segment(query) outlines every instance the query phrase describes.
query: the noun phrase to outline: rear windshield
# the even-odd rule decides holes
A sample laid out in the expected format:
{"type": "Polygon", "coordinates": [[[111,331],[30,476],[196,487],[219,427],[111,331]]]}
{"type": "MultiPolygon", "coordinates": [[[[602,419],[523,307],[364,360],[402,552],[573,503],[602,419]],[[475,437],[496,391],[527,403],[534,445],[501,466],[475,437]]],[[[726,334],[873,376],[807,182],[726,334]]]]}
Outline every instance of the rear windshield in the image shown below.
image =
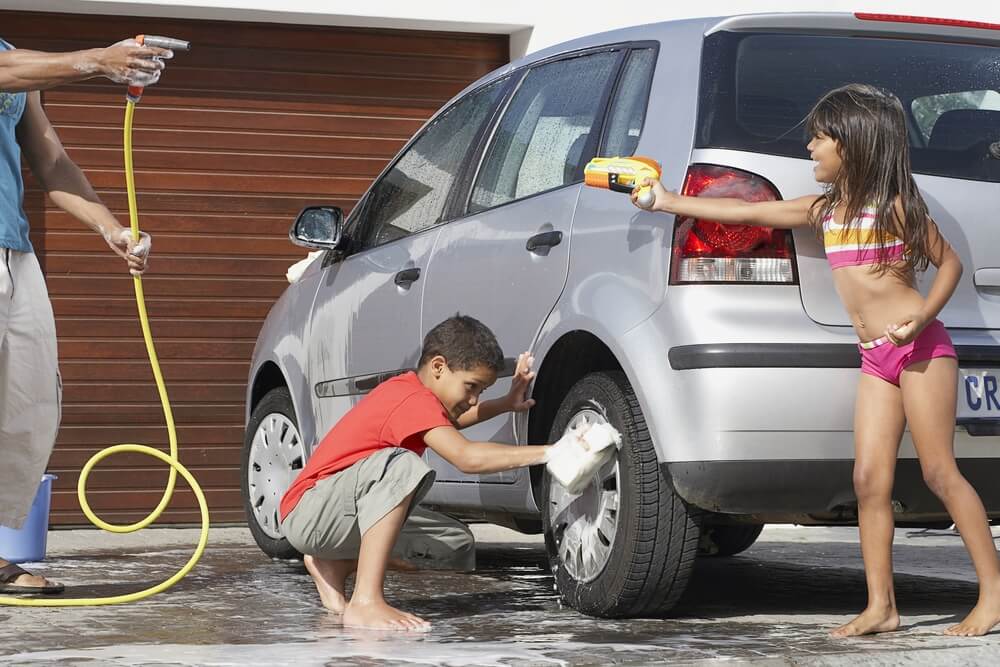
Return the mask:
{"type": "Polygon", "coordinates": [[[980,45],[861,37],[719,32],[706,37],[700,88],[697,148],[729,148],[808,159],[803,120],[816,101],[829,90],[850,83],[867,83],[891,90],[900,98],[908,114],[913,172],[989,182],[1000,182],[1000,48],[980,45]]]}

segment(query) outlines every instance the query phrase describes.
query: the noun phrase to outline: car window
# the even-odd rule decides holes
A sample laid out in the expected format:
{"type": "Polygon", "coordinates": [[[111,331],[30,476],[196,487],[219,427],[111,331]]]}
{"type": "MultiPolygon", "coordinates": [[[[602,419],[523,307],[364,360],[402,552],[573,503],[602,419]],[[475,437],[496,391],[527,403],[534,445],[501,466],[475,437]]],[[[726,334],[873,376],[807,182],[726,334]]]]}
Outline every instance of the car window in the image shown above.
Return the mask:
{"type": "Polygon", "coordinates": [[[619,58],[619,52],[608,51],[545,64],[533,68],[526,74],[497,127],[474,186],[469,207],[473,213],[571,183],[582,178],[580,164],[590,158],[596,147],[603,107],[604,94],[619,58]]]}
{"type": "Polygon", "coordinates": [[[470,93],[436,118],[370,190],[365,199],[357,220],[353,222],[350,234],[354,251],[384,244],[423,230],[441,222],[449,192],[478,132],[494,111],[504,89],[506,78],[470,93]]]}
{"type": "Polygon", "coordinates": [[[645,116],[648,101],[650,81],[655,62],[655,50],[651,48],[633,50],[629,56],[616,93],[609,118],[604,147],[602,154],[606,156],[632,156],[637,147],[645,116]]]}
{"type": "MultiPolygon", "coordinates": [[[[914,118],[925,142],[929,142],[936,123],[942,116],[948,112],[959,110],[975,110],[1000,111],[1000,93],[995,90],[973,90],[924,96],[914,99],[911,105],[914,118]]],[[[996,75],[1000,78],[1000,70],[996,75]]]]}
{"type": "Polygon", "coordinates": [[[769,34],[718,32],[705,38],[701,76],[698,127],[695,145],[699,148],[728,148],[808,159],[803,121],[815,102],[826,92],[849,83],[867,83],[896,93],[909,113],[911,160],[914,172],[972,180],[1000,182],[1000,160],[992,158],[1000,138],[1000,112],[996,104],[1000,91],[1000,47],[981,44],[833,35],[769,34]]]}

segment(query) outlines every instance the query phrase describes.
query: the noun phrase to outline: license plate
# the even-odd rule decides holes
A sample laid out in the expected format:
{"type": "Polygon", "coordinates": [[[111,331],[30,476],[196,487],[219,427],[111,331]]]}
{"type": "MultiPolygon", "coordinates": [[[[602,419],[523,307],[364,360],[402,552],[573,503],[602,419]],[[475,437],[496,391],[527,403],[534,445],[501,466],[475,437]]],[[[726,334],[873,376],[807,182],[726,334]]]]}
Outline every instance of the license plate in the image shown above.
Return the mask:
{"type": "Polygon", "coordinates": [[[994,369],[960,369],[957,402],[957,419],[1000,419],[1000,370],[994,369]]]}

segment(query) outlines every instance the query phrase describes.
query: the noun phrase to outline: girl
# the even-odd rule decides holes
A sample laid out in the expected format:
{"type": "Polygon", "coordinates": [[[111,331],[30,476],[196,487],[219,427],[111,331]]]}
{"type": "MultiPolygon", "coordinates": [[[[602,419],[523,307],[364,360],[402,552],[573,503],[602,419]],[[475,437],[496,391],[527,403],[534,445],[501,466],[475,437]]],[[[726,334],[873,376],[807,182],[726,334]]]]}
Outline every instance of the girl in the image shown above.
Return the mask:
{"type": "Polygon", "coordinates": [[[900,622],[893,590],[891,551],[894,529],[891,501],[897,450],[907,422],[926,483],[943,502],[960,533],[974,563],[980,586],[978,604],[962,622],[945,630],[950,635],[975,636],[985,634],[1000,621],[1000,566],[982,501],[958,469],[953,452],[958,360],[947,331],[936,317],[951,296],[963,271],[960,259],[938,231],[911,175],[905,114],[898,98],[871,86],[851,84],[827,93],[805,119],[816,181],[825,184],[825,194],[784,201],[750,203],[735,199],[683,197],[665,190],[660,182],[646,179],[655,197],[651,210],[730,223],[789,228],[810,225],[822,234],[836,287],[860,339],[862,364],[855,409],[855,463],[853,476],[869,604],[854,620],[832,631],[832,636],[843,637],[896,630],[900,622]],[[938,270],[926,299],[915,289],[915,272],[926,269],[931,262],[938,270]]]}

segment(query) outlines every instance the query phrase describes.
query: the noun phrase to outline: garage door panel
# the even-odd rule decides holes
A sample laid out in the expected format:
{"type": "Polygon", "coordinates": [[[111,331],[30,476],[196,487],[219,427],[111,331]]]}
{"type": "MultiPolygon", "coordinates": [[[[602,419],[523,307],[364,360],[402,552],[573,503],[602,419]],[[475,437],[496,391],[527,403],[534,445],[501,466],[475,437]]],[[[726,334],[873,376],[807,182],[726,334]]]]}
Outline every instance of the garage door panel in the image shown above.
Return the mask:
{"type": "MultiPolygon", "coordinates": [[[[288,243],[288,233],[269,238],[235,234],[224,236],[204,234],[197,236],[178,234],[173,231],[160,233],[150,227],[142,217],[142,229],[154,235],[153,241],[157,256],[178,253],[215,256],[228,255],[248,261],[267,256],[288,263],[297,261],[309,250],[288,243]]],[[[73,232],[50,230],[31,233],[31,244],[43,247],[47,253],[90,252],[104,260],[108,249],[107,243],[91,231],[82,231],[83,225],[72,219],[68,221],[76,224],[73,232]]],[[[118,269],[125,265],[120,263],[115,265],[107,264],[104,269],[118,269]]],[[[165,272],[158,262],[156,274],[151,273],[149,277],[165,272]]],[[[290,227],[290,219],[282,222],[284,228],[290,227]]]]}
{"type": "MultiPolygon", "coordinates": [[[[191,40],[194,51],[176,56],[159,84],[148,89],[136,113],[133,139],[141,226],[154,235],[153,258],[144,285],[158,353],[179,429],[181,460],[194,466],[207,492],[214,521],[243,521],[238,475],[248,363],[261,321],[287,286],[285,270],[309,252],[288,242],[288,228],[302,207],[315,204],[339,206],[348,213],[370,182],[438,107],[474,80],[507,61],[509,44],[506,36],[70,14],[0,11],[3,37],[21,48],[57,51],[103,46],[133,33],[163,34],[191,40]]],[[[32,241],[45,272],[56,318],[65,404],[62,426],[50,467],[58,473],[51,520],[55,524],[85,523],[76,501],[75,475],[90,453],[105,445],[134,441],[166,446],[166,432],[135,315],[132,281],[100,238],[56,208],[29,175],[24,205],[32,225],[32,241]]],[[[42,92],[43,105],[71,157],[82,167],[104,203],[124,222],[128,218],[121,156],[124,87],[101,78],[42,92]]],[[[136,521],[159,501],[167,470],[140,457],[118,457],[94,474],[91,502],[108,521],[136,521]]],[[[161,522],[193,522],[198,519],[192,494],[181,487],[161,522]]]]}
{"type": "MultiPolygon", "coordinates": [[[[211,150],[231,151],[238,150],[253,151],[262,149],[275,152],[347,156],[377,157],[388,160],[396,154],[406,142],[402,139],[391,137],[363,137],[344,135],[331,136],[298,132],[275,132],[262,136],[257,133],[242,131],[167,129],[137,127],[132,134],[134,147],[153,148],[193,148],[200,151],[211,150]]],[[[122,132],[119,128],[79,125],[64,125],[56,128],[61,140],[67,147],[82,146],[122,146],[122,132]]]]}
{"type": "MultiPolygon", "coordinates": [[[[185,437],[186,458],[188,467],[195,466],[230,467],[233,461],[239,460],[240,448],[235,446],[216,447],[203,445],[185,437]]],[[[112,437],[87,447],[69,447],[64,444],[60,470],[77,473],[91,456],[103,447],[121,442],[112,437]]],[[[148,468],[155,462],[150,457],[136,453],[119,454],[104,460],[97,470],[113,470],[121,472],[127,472],[135,469],[148,468]]],[[[139,443],[168,451],[167,442],[156,444],[147,439],[138,437],[130,430],[126,435],[126,440],[134,440],[139,443]]]]}
{"type": "MultiPolygon", "coordinates": [[[[139,404],[119,403],[112,405],[90,403],[63,405],[63,417],[77,424],[103,424],[111,421],[121,424],[150,425],[164,422],[160,404],[139,404]]],[[[171,403],[176,421],[193,424],[204,423],[236,423],[242,419],[243,404],[233,404],[229,405],[200,403],[196,404],[171,403]]],[[[58,466],[58,458],[49,464],[58,466]]],[[[185,460],[182,452],[181,461],[185,460]]]]}
{"type": "MultiPolygon", "coordinates": [[[[192,337],[214,339],[255,341],[259,329],[259,324],[256,319],[197,319],[193,318],[171,319],[157,317],[151,318],[150,323],[154,336],[166,339],[192,337]]],[[[95,338],[141,336],[139,325],[134,317],[113,318],[109,317],[96,318],[65,317],[59,321],[59,335],[65,338],[79,338],[90,337],[95,338]]]]}
{"type": "MultiPolygon", "coordinates": [[[[207,110],[168,106],[151,96],[150,103],[140,105],[135,116],[135,123],[147,129],[179,129],[200,131],[219,130],[278,133],[285,132],[330,135],[354,134],[385,137],[406,140],[423,124],[423,118],[396,118],[389,116],[367,116],[332,113],[294,113],[286,111],[237,111],[229,109],[207,110]],[[373,128],[373,119],[379,120],[373,128]]],[[[46,112],[51,121],[62,124],[115,129],[120,129],[122,106],[119,102],[107,105],[56,102],[53,95],[46,93],[46,112]]]]}
{"type": "MultiPolygon", "coordinates": [[[[224,193],[198,194],[183,192],[163,192],[140,189],[138,196],[140,201],[140,220],[152,213],[169,213],[224,214],[239,210],[245,215],[284,215],[290,223],[302,208],[320,201],[325,204],[344,207],[347,211],[358,200],[320,195],[309,197],[270,196],[257,193],[224,193]]],[[[124,213],[127,209],[127,199],[123,190],[103,190],[98,192],[101,199],[113,212],[124,213]]],[[[25,193],[25,209],[31,221],[33,212],[45,206],[49,200],[38,190],[25,193]]]]}
{"type": "MultiPolygon", "coordinates": [[[[247,298],[222,302],[218,299],[206,298],[189,298],[182,300],[170,298],[151,298],[147,296],[146,301],[148,311],[156,317],[244,317],[253,318],[260,322],[266,315],[274,303],[273,299],[247,298]]],[[[92,316],[97,313],[107,317],[136,317],[136,307],[134,296],[110,297],[105,295],[89,297],[50,295],[57,321],[57,330],[62,317],[77,316],[92,316]]]]}
{"type": "MultiPolygon", "coordinates": [[[[359,58],[368,53],[398,54],[408,57],[451,58],[503,63],[507,61],[509,49],[507,39],[496,36],[442,32],[299,26],[143,17],[133,17],[5,12],[3,17],[8,34],[51,40],[56,34],[65,40],[68,46],[107,43],[107,35],[164,34],[190,40],[195,47],[236,49],[242,47],[260,49],[247,54],[259,59],[264,49],[285,49],[320,54],[325,51],[339,51],[359,58]]],[[[211,67],[211,60],[204,64],[211,67]]]]}
{"type": "MultiPolygon", "coordinates": [[[[271,193],[282,195],[360,197],[371,180],[304,176],[290,176],[271,174],[229,174],[214,172],[151,172],[136,168],[135,175],[138,196],[141,194],[140,184],[155,182],[160,192],[175,190],[183,192],[242,192],[262,194],[271,193]]],[[[124,170],[84,169],[85,174],[95,189],[113,188],[124,180],[124,170]]],[[[25,178],[25,187],[37,189],[37,185],[32,178],[25,178]]]]}
{"type": "MultiPolygon", "coordinates": [[[[159,399],[156,387],[151,378],[149,383],[64,383],[63,398],[65,404],[78,403],[109,402],[119,399],[123,390],[128,389],[131,401],[142,403],[156,403],[159,399]]],[[[235,384],[175,383],[168,387],[168,396],[171,402],[189,403],[199,401],[241,403],[244,399],[245,383],[235,384]]]]}
{"type": "MultiPolygon", "coordinates": [[[[215,456],[228,456],[242,442],[243,432],[239,426],[191,425],[177,425],[178,439],[190,446],[195,460],[213,464],[215,456]]],[[[117,438],[123,432],[120,425],[79,426],[69,425],[63,427],[60,432],[61,450],[66,455],[68,464],[82,465],[97,448],[120,442],[117,438]]],[[[168,444],[167,431],[164,426],[136,427],[128,426],[127,437],[156,448],[168,444]]],[[[114,459],[116,465],[127,467],[133,459],[148,466],[148,458],[137,454],[123,454],[114,459]]]]}
{"type": "MultiPolygon", "coordinates": [[[[320,99],[305,92],[294,92],[264,97],[241,91],[227,91],[224,95],[209,91],[198,91],[196,95],[190,91],[172,88],[165,83],[152,87],[150,96],[142,101],[136,116],[154,108],[173,109],[194,109],[208,114],[212,112],[257,111],[266,113],[311,114],[336,114],[358,118],[420,120],[440,106],[426,100],[393,100],[391,104],[375,105],[328,97],[320,99]]],[[[43,92],[45,103],[52,101],[59,104],[80,105],[87,104],[109,108],[113,120],[116,109],[118,118],[123,116],[123,99],[121,86],[102,79],[93,79],[82,83],[68,84],[43,92]]],[[[380,128],[372,127],[363,133],[378,137],[380,128]]],[[[103,119],[97,125],[111,125],[110,119],[103,119]]]]}
{"type": "MultiPolygon", "coordinates": [[[[193,159],[197,160],[199,169],[214,172],[247,172],[280,176],[299,175],[326,177],[345,176],[355,178],[364,178],[366,183],[379,174],[385,165],[385,160],[359,157],[339,157],[312,155],[291,155],[263,152],[254,153],[242,152],[207,152],[164,149],[134,151],[134,163],[141,166],[141,170],[183,170],[189,167],[193,159]]],[[[121,150],[114,148],[67,146],[69,156],[82,168],[119,168],[122,162],[121,150]]]]}
{"type": "MultiPolygon", "coordinates": [[[[280,240],[273,248],[283,248],[282,252],[274,251],[275,255],[292,255],[301,254],[302,250],[287,242],[287,234],[294,216],[280,215],[276,216],[229,214],[205,214],[194,212],[179,215],[142,211],[140,217],[142,228],[154,234],[167,235],[193,235],[229,241],[235,249],[250,244],[280,240]]],[[[84,225],[59,209],[49,208],[43,210],[31,209],[27,211],[33,224],[40,229],[39,234],[47,234],[60,231],[79,232],[86,229],[84,225]]],[[[119,211],[122,215],[127,215],[126,211],[119,211]]],[[[157,241],[157,252],[161,248],[157,241]]]]}
{"type": "MultiPolygon", "coordinates": [[[[136,380],[150,377],[151,372],[148,363],[137,359],[131,360],[119,360],[103,364],[96,364],[90,360],[63,358],[60,362],[60,373],[65,383],[78,380],[91,381],[131,382],[136,380]]],[[[185,360],[181,361],[163,360],[160,365],[162,374],[168,386],[174,382],[197,381],[222,381],[245,382],[249,371],[249,361],[221,361],[215,360],[199,361],[185,360]]],[[[229,425],[235,427],[242,428],[242,419],[229,425]]],[[[75,425],[64,418],[63,428],[75,425]]],[[[123,390],[122,399],[127,401],[128,393],[123,390]]]]}

